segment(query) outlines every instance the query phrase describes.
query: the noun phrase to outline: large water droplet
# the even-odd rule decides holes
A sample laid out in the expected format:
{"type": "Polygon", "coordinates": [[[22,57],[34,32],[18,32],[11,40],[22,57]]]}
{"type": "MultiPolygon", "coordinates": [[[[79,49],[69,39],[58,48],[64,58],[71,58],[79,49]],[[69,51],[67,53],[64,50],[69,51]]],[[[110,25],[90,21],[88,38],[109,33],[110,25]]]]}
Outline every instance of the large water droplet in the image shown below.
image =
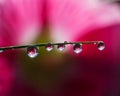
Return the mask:
{"type": "Polygon", "coordinates": [[[101,51],[105,49],[105,45],[104,42],[99,42],[97,47],[99,47],[97,48],[101,51]]]}
{"type": "Polygon", "coordinates": [[[1,53],[5,50],[2,49],[0,49],[0,53],[1,53]]]}
{"type": "Polygon", "coordinates": [[[74,52],[77,54],[81,53],[83,49],[82,50],[82,45],[80,44],[75,44],[73,48],[74,52]]]}
{"type": "Polygon", "coordinates": [[[36,58],[34,57],[38,56],[38,48],[34,46],[31,46],[27,48],[27,55],[31,58],[36,58]]]}
{"type": "Polygon", "coordinates": [[[57,47],[59,51],[63,51],[65,48],[65,44],[59,44],[57,47]]]}
{"type": "Polygon", "coordinates": [[[5,50],[0,49],[0,53],[1,53],[5,50]]]}
{"type": "Polygon", "coordinates": [[[54,46],[53,45],[49,43],[50,44],[48,44],[45,46],[47,51],[52,51],[54,46]]]}

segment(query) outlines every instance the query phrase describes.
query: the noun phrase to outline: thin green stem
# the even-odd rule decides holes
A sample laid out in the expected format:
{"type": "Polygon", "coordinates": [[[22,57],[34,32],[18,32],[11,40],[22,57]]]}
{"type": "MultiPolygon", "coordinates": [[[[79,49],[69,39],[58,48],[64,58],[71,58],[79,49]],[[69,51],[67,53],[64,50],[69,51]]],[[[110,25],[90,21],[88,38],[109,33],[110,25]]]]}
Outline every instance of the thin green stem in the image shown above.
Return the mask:
{"type": "Polygon", "coordinates": [[[46,46],[48,44],[54,45],[65,44],[65,45],[70,44],[95,44],[100,42],[104,42],[102,41],[87,41],[73,42],[69,42],[65,41],[64,43],[42,43],[34,44],[26,45],[16,46],[12,46],[0,47],[0,50],[10,50],[23,48],[27,48],[33,46],[39,47],[44,46],[46,46]]]}

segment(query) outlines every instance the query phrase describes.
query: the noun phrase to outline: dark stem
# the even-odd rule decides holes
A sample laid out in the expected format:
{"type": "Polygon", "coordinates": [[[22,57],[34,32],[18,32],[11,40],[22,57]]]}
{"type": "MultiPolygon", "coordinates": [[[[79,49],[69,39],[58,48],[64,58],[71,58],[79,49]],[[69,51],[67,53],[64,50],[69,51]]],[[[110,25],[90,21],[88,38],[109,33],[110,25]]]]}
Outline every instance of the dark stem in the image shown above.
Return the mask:
{"type": "Polygon", "coordinates": [[[65,44],[65,45],[70,44],[96,44],[100,42],[104,42],[102,41],[88,41],[74,42],[66,42],[66,41],[63,43],[46,43],[32,44],[28,45],[14,46],[10,46],[4,47],[0,47],[0,50],[10,50],[23,48],[27,48],[33,46],[39,47],[44,46],[46,46],[48,44],[54,45],[65,44]]]}

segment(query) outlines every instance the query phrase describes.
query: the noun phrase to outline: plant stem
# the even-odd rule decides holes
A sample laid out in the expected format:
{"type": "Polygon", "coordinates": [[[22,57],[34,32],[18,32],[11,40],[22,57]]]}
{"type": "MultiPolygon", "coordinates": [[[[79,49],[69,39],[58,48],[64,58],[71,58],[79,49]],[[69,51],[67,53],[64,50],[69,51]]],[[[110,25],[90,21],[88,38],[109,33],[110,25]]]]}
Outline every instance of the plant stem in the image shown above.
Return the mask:
{"type": "Polygon", "coordinates": [[[12,46],[0,47],[0,50],[10,50],[23,48],[27,48],[33,46],[39,47],[44,46],[46,46],[48,44],[54,45],[65,44],[65,45],[70,44],[96,44],[100,42],[104,42],[102,41],[87,41],[73,42],[69,42],[65,41],[64,43],[42,43],[34,44],[26,45],[16,46],[12,46]]]}

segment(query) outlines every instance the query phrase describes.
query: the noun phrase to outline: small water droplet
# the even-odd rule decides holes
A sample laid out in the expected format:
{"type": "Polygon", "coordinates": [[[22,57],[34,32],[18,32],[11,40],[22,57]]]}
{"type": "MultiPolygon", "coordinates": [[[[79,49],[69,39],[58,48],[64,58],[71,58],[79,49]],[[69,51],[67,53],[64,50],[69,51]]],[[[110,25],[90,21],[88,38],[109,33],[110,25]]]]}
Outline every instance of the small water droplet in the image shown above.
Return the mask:
{"type": "Polygon", "coordinates": [[[52,51],[54,46],[53,45],[49,43],[50,44],[48,44],[45,46],[47,51],[52,51]]]}
{"type": "Polygon", "coordinates": [[[63,51],[65,48],[65,44],[59,44],[57,47],[59,51],[63,51]]]}
{"type": "Polygon", "coordinates": [[[0,53],[1,53],[5,50],[0,49],[0,53]]]}
{"type": "Polygon", "coordinates": [[[81,53],[83,49],[82,48],[82,44],[75,44],[73,48],[74,52],[77,54],[81,53]]]}
{"type": "Polygon", "coordinates": [[[97,48],[101,51],[105,49],[105,45],[104,42],[99,42],[97,47],[99,47],[97,48]]]}
{"type": "Polygon", "coordinates": [[[64,41],[64,43],[69,43],[66,41],[64,41]]]}
{"type": "Polygon", "coordinates": [[[36,58],[34,57],[38,56],[39,52],[38,54],[38,48],[34,46],[31,46],[27,48],[27,55],[31,58],[36,58]]]}

